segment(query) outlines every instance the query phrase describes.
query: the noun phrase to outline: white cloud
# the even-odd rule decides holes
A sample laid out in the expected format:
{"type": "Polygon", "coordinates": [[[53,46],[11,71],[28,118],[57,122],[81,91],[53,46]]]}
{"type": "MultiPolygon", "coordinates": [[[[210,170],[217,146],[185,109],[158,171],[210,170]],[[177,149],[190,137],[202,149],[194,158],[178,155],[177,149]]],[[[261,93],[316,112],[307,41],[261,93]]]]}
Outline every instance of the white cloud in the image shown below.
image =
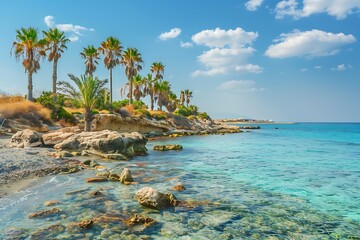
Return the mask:
{"type": "Polygon", "coordinates": [[[68,38],[71,42],[75,42],[79,40],[79,37],[78,36],[73,34],[74,35],[72,35],[68,38]]]}
{"type": "Polygon", "coordinates": [[[256,87],[256,85],[255,81],[249,80],[232,80],[224,82],[217,87],[217,89],[225,91],[240,92],[250,92],[263,91],[266,89],[264,88],[260,88],[256,87]]]}
{"type": "Polygon", "coordinates": [[[276,6],[275,10],[276,14],[276,18],[280,19],[286,16],[290,16],[294,18],[294,19],[298,19],[303,17],[307,17],[314,14],[325,13],[338,19],[344,19],[349,15],[359,11],[360,9],[360,0],[302,0],[302,8],[299,8],[299,0],[284,0],[279,2],[276,6]]]}
{"type": "Polygon", "coordinates": [[[69,24],[55,24],[54,17],[50,15],[44,18],[44,21],[45,23],[49,28],[56,27],[60,30],[65,32],[69,32],[72,33],[70,37],[69,38],[71,42],[74,42],[78,40],[80,35],[81,37],[82,35],[82,31],[96,31],[92,28],[88,28],[77,25],[69,24]]]}
{"type": "Polygon", "coordinates": [[[50,28],[54,26],[55,25],[54,18],[53,16],[49,15],[50,16],[46,16],[44,19],[45,24],[50,28]]]}
{"type": "Polygon", "coordinates": [[[197,70],[192,73],[192,76],[196,77],[199,76],[212,76],[220,74],[225,74],[227,73],[227,69],[225,68],[211,68],[213,69],[205,70],[197,70]]]}
{"type": "Polygon", "coordinates": [[[302,72],[305,72],[309,70],[307,68],[303,68],[299,70],[302,72]]]}
{"type": "Polygon", "coordinates": [[[314,68],[319,70],[322,69],[322,66],[315,66],[314,68]]]}
{"type": "Polygon", "coordinates": [[[249,1],[245,3],[245,8],[246,6],[247,10],[252,11],[256,11],[259,6],[260,8],[261,4],[262,6],[263,0],[247,0],[249,1]]]}
{"type": "Polygon", "coordinates": [[[334,55],[338,53],[341,46],[355,42],[356,38],[352,34],[346,35],[343,33],[337,33],[337,34],[314,29],[314,30],[302,32],[297,30],[289,33],[282,33],[279,38],[274,40],[275,44],[269,46],[264,55],[274,58],[283,58],[301,56],[312,57],[316,57],[334,55]]]}
{"type": "Polygon", "coordinates": [[[261,67],[257,65],[248,64],[247,61],[249,57],[253,55],[256,50],[251,46],[253,41],[258,37],[258,33],[252,32],[247,32],[240,28],[225,30],[218,28],[211,30],[204,30],[192,36],[193,42],[199,45],[204,45],[209,47],[210,49],[202,53],[198,58],[198,61],[207,69],[194,71],[192,76],[210,76],[238,71],[257,72],[262,71],[261,67]]]}
{"type": "Polygon", "coordinates": [[[234,29],[225,30],[218,28],[211,30],[204,30],[192,36],[192,40],[199,45],[203,45],[207,46],[211,48],[216,47],[220,48],[227,47],[232,47],[241,46],[245,45],[250,44],[258,37],[258,33],[252,32],[245,32],[242,28],[238,28],[234,29]]]}
{"type": "Polygon", "coordinates": [[[342,64],[337,65],[335,68],[331,68],[331,70],[336,71],[343,71],[353,68],[352,65],[348,64],[349,65],[342,64]]]}
{"type": "Polygon", "coordinates": [[[188,48],[193,46],[193,43],[191,42],[184,42],[180,41],[180,46],[184,48],[188,48]]]}
{"type": "Polygon", "coordinates": [[[164,32],[159,35],[159,38],[164,41],[167,40],[175,38],[180,35],[182,30],[179,28],[174,28],[172,29],[168,32],[164,32]]]}
{"type": "Polygon", "coordinates": [[[258,65],[250,64],[246,64],[248,65],[238,66],[235,67],[236,71],[241,72],[259,73],[261,73],[263,72],[263,68],[258,65]]]}

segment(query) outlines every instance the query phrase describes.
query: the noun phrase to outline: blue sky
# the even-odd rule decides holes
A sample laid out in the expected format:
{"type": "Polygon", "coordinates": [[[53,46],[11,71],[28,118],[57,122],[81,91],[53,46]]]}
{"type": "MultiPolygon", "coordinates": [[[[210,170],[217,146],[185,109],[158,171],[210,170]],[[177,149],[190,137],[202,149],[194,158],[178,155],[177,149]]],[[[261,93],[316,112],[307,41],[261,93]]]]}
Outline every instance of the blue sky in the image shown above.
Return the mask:
{"type": "MultiPolygon", "coordinates": [[[[181,89],[190,88],[194,93],[193,103],[214,117],[241,117],[287,121],[360,121],[360,68],[359,64],[360,56],[359,42],[360,34],[360,0],[287,0],[283,1],[265,0],[232,0],[220,1],[212,0],[196,1],[138,0],[98,2],[89,0],[65,1],[26,1],[4,0],[0,4],[0,89],[11,94],[26,94],[26,76],[22,66],[10,53],[12,43],[15,39],[15,30],[24,27],[35,27],[40,30],[47,30],[49,26],[56,26],[65,31],[67,36],[72,40],[59,63],[58,76],[59,80],[68,80],[67,73],[78,75],[84,73],[85,67],[79,54],[86,45],[98,45],[109,36],[117,36],[125,47],[136,47],[142,55],[145,63],[141,74],[146,75],[152,62],[161,60],[165,65],[165,79],[169,80],[174,91],[178,94],[181,89]]],[[[33,76],[35,96],[45,90],[51,90],[51,64],[44,60],[39,72],[33,76]]],[[[114,72],[114,98],[120,99],[120,89],[126,81],[123,67],[118,67],[114,72]]],[[[108,73],[101,61],[95,74],[102,78],[108,78],[108,73]]]]}

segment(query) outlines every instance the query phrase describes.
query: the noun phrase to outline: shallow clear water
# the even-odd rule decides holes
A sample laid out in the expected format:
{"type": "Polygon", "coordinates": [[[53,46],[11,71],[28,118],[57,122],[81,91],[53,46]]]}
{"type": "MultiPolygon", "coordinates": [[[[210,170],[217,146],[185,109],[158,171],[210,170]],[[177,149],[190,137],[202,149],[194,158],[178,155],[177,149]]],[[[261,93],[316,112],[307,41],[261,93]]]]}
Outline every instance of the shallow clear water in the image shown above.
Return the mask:
{"type": "Polygon", "coordinates": [[[10,236],[9,228],[21,228],[25,239],[57,238],[64,239],[133,239],[140,237],[154,239],[354,239],[360,238],[360,124],[313,124],[307,123],[290,125],[262,125],[262,129],[238,134],[188,137],[152,141],[148,143],[149,155],[135,158],[128,162],[100,162],[111,169],[130,168],[139,184],[126,186],[117,182],[95,183],[85,183],[84,179],[97,173],[91,170],[71,175],[61,175],[43,178],[43,181],[26,191],[0,200],[0,239],[10,236]],[[149,186],[164,192],[172,192],[170,188],[179,183],[185,185],[187,190],[180,192],[174,192],[178,199],[195,202],[193,209],[177,208],[159,212],[140,207],[133,197],[135,192],[142,187],[149,186]],[[72,231],[68,228],[55,231],[45,230],[48,226],[58,223],[66,227],[69,223],[112,214],[124,219],[128,218],[136,212],[154,218],[158,223],[144,230],[140,228],[129,228],[119,221],[97,224],[90,230],[72,231]],[[60,215],[43,219],[26,219],[29,213],[50,208],[43,206],[44,201],[55,199],[61,201],[57,207],[64,212],[60,215]],[[180,152],[156,152],[151,150],[154,144],[176,143],[184,145],[184,150],[180,152]],[[100,198],[89,195],[91,191],[100,189],[104,195],[100,198]],[[84,191],[74,194],[65,194],[80,189],[84,191]],[[39,229],[44,231],[39,235],[39,229]]]}

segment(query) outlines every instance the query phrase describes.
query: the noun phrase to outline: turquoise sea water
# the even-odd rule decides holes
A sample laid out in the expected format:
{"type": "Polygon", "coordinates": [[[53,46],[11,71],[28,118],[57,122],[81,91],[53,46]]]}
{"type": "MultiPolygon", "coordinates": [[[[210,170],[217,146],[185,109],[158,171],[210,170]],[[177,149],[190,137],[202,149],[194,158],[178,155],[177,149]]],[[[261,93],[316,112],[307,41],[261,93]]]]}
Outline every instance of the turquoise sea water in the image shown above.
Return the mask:
{"type": "Polygon", "coordinates": [[[89,184],[83,179],[95,175],[95,171],[86,171],[70,175],[62,175],[43,178],[43,181],[24,192],[0,199],[0,238],[7,238],[16,231],[26,239],[135,239],[139,238],[160,239],[360,239],[360,124],[339,124],[302,123],[289,125],[261,125],[262,129],[238,134],[171,138],[148,142],[149,155],[135,158],[128,162],[100,162],[111,169],[130,168],[139,184],[127,186],[112,182],[89,184]],[[133,198],[135,191],[146,186],[152,187],[164,192],[173,192],[178,199],[193,202],[194,209],[177,208],[159,212],[140,207],[133,198]],[[156,219],[156,224],[145,229],[129,227],[119,221],[95,224],[91,230],[73,230],[68,227],[69,223],[106,215],[117,216],[123,219],[130,218],[135,212],[156,219]],[[41,219],[27,219],[27,214],[48,208],[42,204],[50,199],[56,199],[61,202],[57,207],[62,210],[63,214],[41,219]],[[156,152],[151,149],[154,144],[182,143],[184,150],[180,152],[156,152]],[[181,193],[169,190],[178,183],[185,185],[187,189],[181,193]],[[98,199],[88,194],[94,190],[100,190],[104,195],[98,199]],[[60,224],[57,231],[50,231],[48,227],[55,224],[60,224]],[[84,190],[76,194],[65,194],[80,189],[84,190]]]}

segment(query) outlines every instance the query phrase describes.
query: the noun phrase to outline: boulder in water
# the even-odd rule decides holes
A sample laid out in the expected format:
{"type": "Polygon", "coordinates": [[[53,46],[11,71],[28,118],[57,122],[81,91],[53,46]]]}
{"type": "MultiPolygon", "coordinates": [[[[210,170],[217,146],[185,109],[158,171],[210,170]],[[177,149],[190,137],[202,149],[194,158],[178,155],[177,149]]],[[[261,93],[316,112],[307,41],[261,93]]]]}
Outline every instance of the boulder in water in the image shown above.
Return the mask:
{"type": "Polygon", "coordinates": [[[176,197],[172,194],[165,194],[158,191],[152,188],[148,187],[144,187],[136,192],[135,197],[135,198],[139,203],[141,205],[150,208],[158,209],[158,210],[171,207],[177,206],[179,203],[176,199],[176,197]]]}
{"type": "Polygon", "coordinates": [[[175,144],[171,144],[169,145],[155,145],[153,148],[154,150],[159,151],[163,151],[176,150],[178,151],[183,149],[182,145],[175,144]]]}
{"type": "Polygon", "coordinates": [[[133,176],[132,178],[131,173],[129,169],[128,168],[124,168],[124,170],[122,171],[119,179],[121,183],[129,182],[133,182],[133,176]]]}

